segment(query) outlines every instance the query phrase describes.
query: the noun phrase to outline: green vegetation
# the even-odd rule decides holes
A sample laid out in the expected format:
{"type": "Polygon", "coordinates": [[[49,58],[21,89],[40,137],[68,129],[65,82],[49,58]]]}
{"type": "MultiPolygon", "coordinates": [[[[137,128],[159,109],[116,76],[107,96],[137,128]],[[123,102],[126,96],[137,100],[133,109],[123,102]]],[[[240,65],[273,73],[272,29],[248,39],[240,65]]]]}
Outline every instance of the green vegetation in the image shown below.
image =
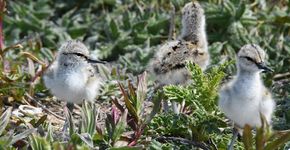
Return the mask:
{"type": "MultiPolygon", "coordinates": [[[[242,45],[249,43],[258,43],[268,54],[269,65],[276,72],[263,76],[264,84],[271,89],[277,104],[277,108],[273,121],[273,131],[266,125],[254,132],[249,129],[244,130],[244,135],[235,145],[235,149],[290,149],[290,95],[290,77],[289,73],[290,59],[290,2],[286,0],[273,1],[256,0],[252,1],[224,0],[204,0],[200,1],[206,13],[207,30],[211,60],[211,66],[203,73],[198,66],[188,63],[187,67],[191,74],[193,82],[186,86],[166,86],[161,90],[154,89],[154,84],[147,72],[143,73],[148,62],[160,45],[168,39],[170,24],[170,14],[174,5],[176,13],[175,20],[176,31],[179,36],[181,21],[181,8],[189,1],[175,0],[89,0],[85,1],[77,0],[73,1],[59,0],[8,0],[4,8],[0,6],[1,15],[0,22],[3,26],[4,45],[0,45],[0,107],[0,149],[7,149],[26,148],[47,150],[54,149],[138,149],[144,148],[157,149],[190,149],[198,147],[204,149],[225,149],[232,135],[231,127],[227,120],[217,107],[217,92],[224,79],[235,74],[236,68],[234,62],[236,53],[242,45]],[[68,39],[80,39],[89,47],[93,56],[112,63],[113,68],[99,67],[100,72],[108,81],[103,85],[101,93],[96,102],[97,106],[85,103],[75,113],[65,116],[69,121],[69,132],[63,136],[59,128],[63,123],[63,118],[54,119],[52,114],[46,111],[39,116],[25,113],[18,106],[27,105],[48,109],[54,112],[59,116],[64,116],[63,111],[56,100],[49,93],[42,82],[42,75],[49,63],[53,61],[54,56],[60,44],[68,39]],[[179,102],[186,101],[181,114],[165,113],[160,108],[162,100],[179,102]]],[[[1,5],[5,1],[0,0],[1,5]]]]}

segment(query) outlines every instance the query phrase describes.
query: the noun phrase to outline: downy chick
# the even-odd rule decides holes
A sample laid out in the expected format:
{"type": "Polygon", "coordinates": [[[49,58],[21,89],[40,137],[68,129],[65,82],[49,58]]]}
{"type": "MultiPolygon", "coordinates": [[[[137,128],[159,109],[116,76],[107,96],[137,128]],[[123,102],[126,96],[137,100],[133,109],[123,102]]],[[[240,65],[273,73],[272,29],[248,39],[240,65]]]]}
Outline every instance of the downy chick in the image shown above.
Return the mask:
{"type": "Polygon", "coordinates": [[[61,100],[65,101],[73,107],[73,103],[80,104],[83,100],[87,100],[93,102],[97,95],[99,89],[102,82],[101,77],[97,74],[96,70],[91,63],[102,63],[102,62],[95,60],[89,58],[89,51],[83,43],[79,41],[72,40],[64,43],[60,48],[55,61],[51,65],[46,72],[44,76],[44,82],[46,86],[51,92],[55,96],[61,100]]]}
{"type": "Polygon", "coordinates": [[[151,61],[149,65],[149,72],[155,76],[160,86],[171,84],[186,84],[189,80],[189,73],[185,67],[187,61],[191,61],[198,64],[204,71],[209,63],[209,58],[210,58],[207,47],[207,42],[205,28],[205,18],[203,9],[197,1],[186,4],[182,10],[182,33],[179,40],[169,41],[162,45],[156,52],[154,57],[151,61]]]}
{"type": "MultiPolygon", "coordinates": [[[[253,127],[260,127],[262,123],[260,114],[264,116],[268,124],[272,123],[271,122],[271,117],[275,107],[275,103],[268,89],[264,86],[260,76],[261,71],[267,72],[272,71],[270,68],[265,65],[265,59],[266,55],[263,49],[257,45],[253,44],[249,44],[242,47],[239,52],[237,56],[237,64],[238,72],[236,78],[231,81],[223,87],[220,91],[219,105],[220,109],[224,112],[227,117],[232,120],[237,128],[241,129],[247,124],[253,127]]],[[[232,147],[237,134],[236,132],[229,147],[232,147]]]]}
{"type": "Polygon", "coordinates": [[[207,52],[208,50],[208,45],[206,31],[206,23],[205,18],[204,11],[200,4],[196,1],[188,3],[183,7],[182,12],[182,30],[180,38],[186,41],[191,41],[196,43],[198,47],[202,48],[203,50],[207,52]]]}

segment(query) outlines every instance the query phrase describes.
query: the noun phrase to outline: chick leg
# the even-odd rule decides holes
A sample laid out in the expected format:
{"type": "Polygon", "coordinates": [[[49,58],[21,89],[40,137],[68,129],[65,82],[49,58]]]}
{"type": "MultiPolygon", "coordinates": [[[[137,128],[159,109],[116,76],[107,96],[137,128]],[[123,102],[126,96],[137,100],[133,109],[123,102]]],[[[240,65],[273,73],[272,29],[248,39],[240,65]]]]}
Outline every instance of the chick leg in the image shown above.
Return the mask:
{"type": "Polygon", "coordinates": [[[180,104],[179,104],[176,102],[172,101],[172,107],[173,111],[175,114],[179,114],[180,112],[180,104]]]}
{"type": "Polygon", "coordinates": [[[163,104],[164,112],[168,113],[169,111],[168,101],[167,100],[163,100],[163,104]]]}
{"type": "Polygon", "coordinates": [[[74,104],[72,103],[67,103],[64,109],[64,112],[66,117],[64,125],[62,130],[64,138],[65,136],[65,134],[68,128],[69,124],[69,120],[68,119],[69,113],[72,113],[74,108],[74,104]]]}
{"type": "Polygon", "coordinates": [[[233,128],[233,135],[231,140],[228,146],[228,150],[233,150],[233,146],[234,146],[236,139],[237,141],[238,133],[239,133],[237,129],[235,128],[233,128]]]}
{"type": "Polygon", "coordinates": [[[66,106],[71,113],[72,113],[74,108],[74,104],[72,103],[67,103],[66,106]]]}

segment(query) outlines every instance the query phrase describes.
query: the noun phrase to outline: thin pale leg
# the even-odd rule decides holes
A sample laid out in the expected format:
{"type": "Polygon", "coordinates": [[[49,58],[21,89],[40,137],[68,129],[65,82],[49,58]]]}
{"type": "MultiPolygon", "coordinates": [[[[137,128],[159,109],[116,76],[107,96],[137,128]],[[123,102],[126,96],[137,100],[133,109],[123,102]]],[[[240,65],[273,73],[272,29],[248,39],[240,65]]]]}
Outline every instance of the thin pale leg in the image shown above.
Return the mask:
{"type": "Polygon", "coordinates": [[[180,104],[176,102],[172,102],[173,113],[174,112],[176,114],[178,114],[183,111],[183,110],[185,106],[185,101],[183,100],[180,104]]]}
{"type": "Polygon", "coordinates": [[[67,103],[66,106],[71,113],[72,113],[74,108],[74,104],[72,103],[67,103]]]}
{"type": "Polygon", "coordinates": [[[185,107],[185,101],[184,99],[180,105],[180,112],[184,112],[183,111],[185,107]]]}
{"type": "MultiPolygon", "coordinates": [[[[67,113],[71,112],[72,113],[74,108],[74,104],[72,103],[67,103],[65,107],[64,106],[64,110],[65,116],[69,116],[69,114],[67,113]]],[[[62,131],[63,133],[63,137],[65,137],[65,134],[68,128],[69,124],[68,117],[64,117],[66,118],[65,121],[62,131]]]]}
{"type": "Polygon", "coordinates": [[[234,150],[234,146],[235,142],[237,139],[239,133],[237,129],[235,128],[233,128],[233,135],[231,140],[228,146],[228,150],[234,150]]]}
{"type": "Polygon", "coordinates": [[[179,114],[180,112],[180,104],[176,103],[178,102],[173,102],[172,100],[172,105],[173,111],[175,114],[179,114]]]}
{"type": "Polygon", "coordinates": [[[169,108],[168,101],[167,100],[163,100],[163,104],[164,112],[167,112],[165,113],[169,112],[169,108]]]}

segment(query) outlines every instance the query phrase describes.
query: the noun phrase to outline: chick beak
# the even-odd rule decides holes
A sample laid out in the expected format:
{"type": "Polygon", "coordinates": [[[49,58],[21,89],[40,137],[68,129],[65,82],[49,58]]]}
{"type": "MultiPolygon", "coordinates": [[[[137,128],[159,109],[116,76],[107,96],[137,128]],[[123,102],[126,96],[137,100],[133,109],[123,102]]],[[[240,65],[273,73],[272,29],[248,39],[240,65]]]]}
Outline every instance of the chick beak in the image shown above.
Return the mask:
{"type": "Polygon", "coordinates": [[[274,72],[272,69],[267,66],[266,65],[264,62],[260,62],[262,63],[257,63],[257,66],[258,68],[263,70],[263,72],[274,72]]]}
{"type": "Polygon", "coordinates": [[[87,58],[87,60],[89,63],[93,63],[106,64],[106,62],[98,60],[93,59],[91,58],[87,58]]]}

